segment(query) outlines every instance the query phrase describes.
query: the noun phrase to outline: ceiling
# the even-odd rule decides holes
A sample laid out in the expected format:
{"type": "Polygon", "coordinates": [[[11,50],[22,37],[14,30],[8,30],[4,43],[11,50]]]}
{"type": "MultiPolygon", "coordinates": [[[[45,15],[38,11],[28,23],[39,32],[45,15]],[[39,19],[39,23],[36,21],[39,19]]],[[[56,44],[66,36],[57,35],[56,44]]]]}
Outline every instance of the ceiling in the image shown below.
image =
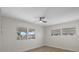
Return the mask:
{"type": "Polygon", "coordinates": [[[1,11],[3,16],[15,18],[26,21],[37,24],[44,26],[47,26],[61,23],[70,21],[79,19],[79,8],[77,7],[5,7],[1,8],[1,11]],[[46,17],[48,22],[46,23],[39,22],[39,17],[41,16],[45,16],[46,17]]]}

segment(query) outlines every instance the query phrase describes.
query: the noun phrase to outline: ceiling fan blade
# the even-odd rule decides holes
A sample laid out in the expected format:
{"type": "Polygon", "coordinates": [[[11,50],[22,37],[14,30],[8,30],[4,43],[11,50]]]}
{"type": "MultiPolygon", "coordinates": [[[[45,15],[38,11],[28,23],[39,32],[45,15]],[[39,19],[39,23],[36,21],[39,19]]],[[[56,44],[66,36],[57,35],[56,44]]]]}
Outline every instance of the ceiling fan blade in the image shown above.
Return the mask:
{"type": "Polygon", "coordinates": [[[42,21],[43,23],[47,23],[47,21],[42,21]]]}

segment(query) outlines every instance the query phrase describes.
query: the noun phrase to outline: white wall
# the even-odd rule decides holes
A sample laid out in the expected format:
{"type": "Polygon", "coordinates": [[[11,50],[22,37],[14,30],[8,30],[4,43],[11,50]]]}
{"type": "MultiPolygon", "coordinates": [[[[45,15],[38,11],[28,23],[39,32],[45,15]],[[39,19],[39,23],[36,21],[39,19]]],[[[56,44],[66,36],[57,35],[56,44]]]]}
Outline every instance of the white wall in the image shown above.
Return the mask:
{"type": "Polygon", "coordinates": [[[74,51],[79,51],[79,21],[77,20],[78,21],[73,21],[64,23],[51,26],[47,27],[45,28],[47,28],[46,31],[46,39],[45,37],[46,41],[46,45],[48,46],[60,48],[74,51]],[[73,36],[63,36],[65,35],[57,36],[51,36],[51,30],[56,29],[69,28],[70,27],[76,27],[76,34],[73,36]]]}
{"type": "Polygon", "coordinates": [[[2,46],[1,41],[1,16],[0,19],[0,52],[1,50],[1,44],[2,46]]]}
{"type": "Polygon", "coordinates": [[[12,52],[15,51],[28,51],[29,49],[36,48],[42,46],[43,46],[43,30],[44,32],[43,27],[36,25],[26,22],[18,20],[17,20],[10,18],[3,17],[2,21],[3,19],[3,41],[4,39],[3,43],[4,47],[3,46],[3,51],[9,52],[8,51],[10,52],[11,50],[12,52]],[[17,36],[16,29],[17,28],[19,27],[21,27],[34,28],[36,31],[36,39],[32,40],[16,40],[17,36]]]}
{"type": "MultiPolygon", "coordinates": [[[[2,34],[3,38],[2,40],[0,36],[0,48],[2,48],[2,50],[0,50],[1,51],[9,52],[12,51],[12,52],[17,51],[28,51],[30,49],[36,48],[41,46],[46,45],[48,46],[60,48],[74,51],[79,51],[79,38],[78,40],[79,36],[79,21],[75,21],[64,23],[51,26],[45,27],[40,26],[36,25],[26,22],[18,20],[11,18],[6,17],[2,17],[2,22],[3,26],[2,24],[3,28],[2,26],[3,36],[2,34]],[[36,39],[34,40],[16,40],[17,34],[16,33],[16,29],[17,27],[21,27],[34,28],[36,31],[36,39]],[[70,27],[76,27],[76,35],[72,36],[62,36],[64,35],[60,36],[54,37],[52,36],[51,38],[51,31],[52,29],[56,29],[69,28],[70,27]]],[[[0,23],[0,29],[1,27],[1,22],[0,23]]],[[[0,31],[0,35],[1,37],[1,33],[0,31]]],[[[0,20],[1,21],[1,18],[0,20]]]]}

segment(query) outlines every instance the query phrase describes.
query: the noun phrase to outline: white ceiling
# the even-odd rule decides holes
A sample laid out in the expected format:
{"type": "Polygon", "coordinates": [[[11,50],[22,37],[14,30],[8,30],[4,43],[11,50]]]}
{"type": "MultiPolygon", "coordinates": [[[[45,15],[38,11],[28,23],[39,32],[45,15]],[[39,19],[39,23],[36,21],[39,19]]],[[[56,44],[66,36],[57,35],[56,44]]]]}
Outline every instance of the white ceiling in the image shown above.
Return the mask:
{"type": "Polygon", "coordinates": [[[1,9],[2,15],[5,16],[15,18],[26,21],[30,22],[44,26],[53,25],[53,24],[57,24],[70,21],[79,19],[79,8],[77,7],[4,7],[2,8],[1,9]],[[43,23],[39,22],[39,19],[37,19],[41,16],[43,16],[47,17],[47,21],[49,21],[47,23],[43,23]]]}

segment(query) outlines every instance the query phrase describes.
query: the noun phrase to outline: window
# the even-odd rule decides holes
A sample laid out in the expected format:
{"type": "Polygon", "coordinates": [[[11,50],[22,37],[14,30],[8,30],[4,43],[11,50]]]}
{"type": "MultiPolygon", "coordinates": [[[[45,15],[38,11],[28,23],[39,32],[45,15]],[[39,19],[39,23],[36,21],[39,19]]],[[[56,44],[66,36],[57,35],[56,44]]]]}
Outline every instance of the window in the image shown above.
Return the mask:
{"type": "Polygon", "coordinates": [[[30,29],[29,28],[28,32],[27,36],[28,34],[28,39],[35,39],[35,29],[30,29]]]}
{"type": "Polygon", "coordinates": [[[61,35],[61,33],[60,29],[55,29],[57,30],[52,30],[51,32],[51,36],[57,36],[61,35]]]}
{"type": "Polygon", "coordinates": [[[63,28],[62,30],[62,34],[65,35],[74,35],[76,32],[76,28],[63,28]]]}
{"type": "Polygon", "coordinates": [[[24,40],[31,39],[35,39],[35,29],[28,29],[28,33],[27,30],[27,28],[22,27],[18,27],[17,30],[17,40],[24,40]]]}
{"type": "Polygon", "coordinates": [[[27,28],[20,27],[18,28],[17,29],[17,36],[18,34],[17,39],[18,40],[26,40],[27,38],[27,28]]]}

